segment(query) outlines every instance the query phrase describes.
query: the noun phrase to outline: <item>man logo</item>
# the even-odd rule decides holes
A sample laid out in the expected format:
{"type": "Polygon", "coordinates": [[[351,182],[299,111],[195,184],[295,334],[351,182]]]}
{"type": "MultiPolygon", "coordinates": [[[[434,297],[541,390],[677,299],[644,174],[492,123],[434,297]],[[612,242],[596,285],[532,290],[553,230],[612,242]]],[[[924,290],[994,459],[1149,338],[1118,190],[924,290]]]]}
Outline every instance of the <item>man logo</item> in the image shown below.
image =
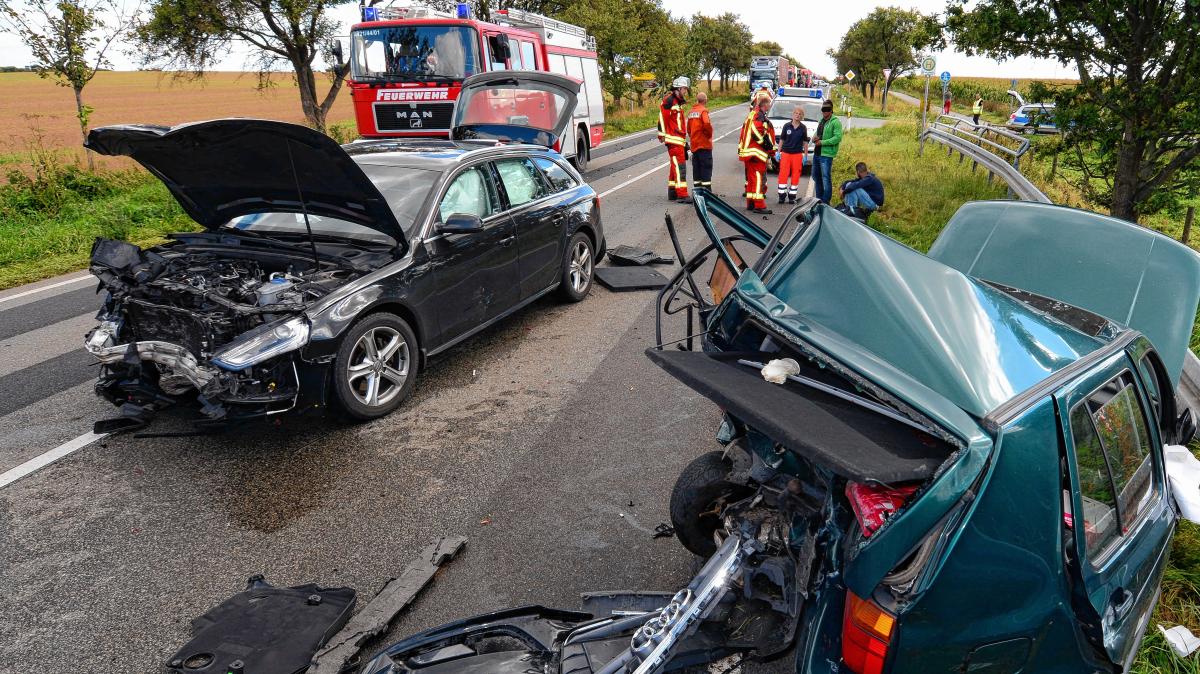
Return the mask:
{"type": "Polygon", "coordinates": [[[415,116],[409,119],[410,128],[423,128],[423,122],[421,118],[415,116]]]}

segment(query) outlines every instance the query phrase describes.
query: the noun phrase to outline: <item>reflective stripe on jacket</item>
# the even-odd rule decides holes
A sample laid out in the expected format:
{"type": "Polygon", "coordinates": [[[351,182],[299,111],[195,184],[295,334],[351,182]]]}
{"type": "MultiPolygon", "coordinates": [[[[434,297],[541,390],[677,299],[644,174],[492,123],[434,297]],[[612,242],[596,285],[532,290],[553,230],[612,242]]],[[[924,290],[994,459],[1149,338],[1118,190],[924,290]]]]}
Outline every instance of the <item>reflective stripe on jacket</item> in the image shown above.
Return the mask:
{"type": "Polygon", "coordinates": [[[757,159],[764,162],[768,161],[769,155],[774,152],[775,140],[773,128],[764,113],[760,112],[745,121],[739,138],[738,151],[739,159],[757,159]]]}
{"type": "Polygon", "coordinates": [[[684,101],[677,97],[673,91],[663,99],[659,112],[658,138],[666,144],[685,146],[687,142],[687,133],[683,105],[684,101]]]}

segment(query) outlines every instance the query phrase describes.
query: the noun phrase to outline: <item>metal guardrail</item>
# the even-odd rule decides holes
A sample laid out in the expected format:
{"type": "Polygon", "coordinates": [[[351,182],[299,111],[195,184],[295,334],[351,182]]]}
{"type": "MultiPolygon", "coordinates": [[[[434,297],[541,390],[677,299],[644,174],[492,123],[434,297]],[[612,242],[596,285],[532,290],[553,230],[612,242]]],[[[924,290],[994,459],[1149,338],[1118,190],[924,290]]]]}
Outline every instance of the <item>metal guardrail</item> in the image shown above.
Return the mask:
{"type": "Polygon", "coordinates": [[[947,116],[943,115],[919,134],[920,145],[918,154],[922,155],[926,141],[932,140],[946,146],[950,154],[957,150],[962,157],[971,157],[974,166],[982,166],[989,171],[989,181],[996,175],[1007,183],[1010,194],[1021,200],[1032,201],[1049,204],[1053,202],[1041,191],[1019,172],[1019,158],[1028,150],[1029,140],[993,127],[991,131],[1002,137],[1011,136],[1021,143],[1017,148],[1009,148],[978,133],[969,132],[960,127],[961,119],[952,117],[957,123],[953,124],[939,122],[947,116]],[[1012,164],[1005,160],[1010,156],[1012,164]]]}

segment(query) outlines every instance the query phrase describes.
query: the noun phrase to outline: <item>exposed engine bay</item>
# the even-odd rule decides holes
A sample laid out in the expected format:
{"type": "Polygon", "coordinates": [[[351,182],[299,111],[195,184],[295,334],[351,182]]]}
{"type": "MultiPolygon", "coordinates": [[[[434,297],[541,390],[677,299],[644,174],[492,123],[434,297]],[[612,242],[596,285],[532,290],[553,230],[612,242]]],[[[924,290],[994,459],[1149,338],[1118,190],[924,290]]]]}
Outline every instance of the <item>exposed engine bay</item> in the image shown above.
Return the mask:
{"type": "Polygon", "coordinates": [[[248,415],[259,416],[292,409],[299,390],[299,377],[293,357],[295,349],[307,342],[308,324],[302,313],[306,308],[371,268],[371,262],[352,264],[285,249],[248,245],[224,246],[210,235],[200,234],[146,251],[126,242],[98,238],[92,250],[91,270],[109,294],[98,318],[101,323],[86,336],[85,346],[102,363],[96,392],[122,408],[120,419],[97,423],[97,431],[127,430],[142,426],[155,411],[194,394],[206,419],[217,421],[248,415]],[[231,415],[230,404],[243,406],[231,415]]]}

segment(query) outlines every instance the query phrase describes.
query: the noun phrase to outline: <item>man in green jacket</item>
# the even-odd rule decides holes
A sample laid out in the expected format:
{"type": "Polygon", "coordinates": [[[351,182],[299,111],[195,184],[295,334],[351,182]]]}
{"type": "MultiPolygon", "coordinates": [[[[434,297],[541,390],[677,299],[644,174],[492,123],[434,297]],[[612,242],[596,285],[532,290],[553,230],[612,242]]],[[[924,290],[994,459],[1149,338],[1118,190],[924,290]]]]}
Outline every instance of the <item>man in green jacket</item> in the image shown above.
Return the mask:
{"type": "Polygon", "coordinates": [[[825,204],[829,204],[832,194],[832,162],[837,153],[843,133],[840,120],[833,113],[833,104],[831,100],[825,100],[822,106],[822,119],[819,123],[814,138],[814,160],[812,178],[815,182],[816,197],[825,204]]]}

